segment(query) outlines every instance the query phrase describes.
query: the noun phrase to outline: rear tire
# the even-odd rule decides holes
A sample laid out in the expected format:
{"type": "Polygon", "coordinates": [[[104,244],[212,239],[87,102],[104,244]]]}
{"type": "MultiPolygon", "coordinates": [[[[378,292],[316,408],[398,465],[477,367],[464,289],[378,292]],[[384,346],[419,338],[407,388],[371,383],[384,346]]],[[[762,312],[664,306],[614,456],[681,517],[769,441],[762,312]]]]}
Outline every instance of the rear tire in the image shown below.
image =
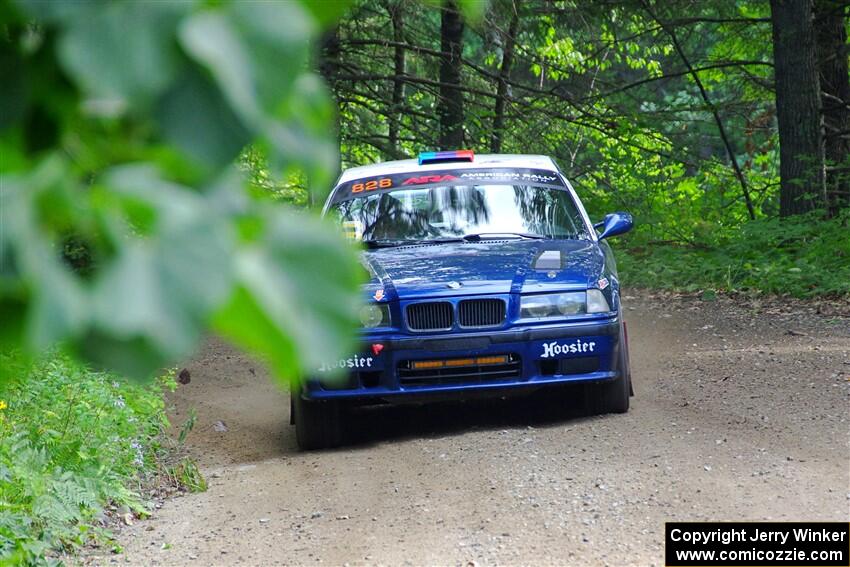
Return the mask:
{"type": "Polygon", "coordinates": [[[299,390],[293,390],[291,394],[292,413],[296,431],[296,440],[300,450],[312,450],[329,448],[337,446],[342,442],[342,415],[340,403],[334,400],[320,401],[305,400],[301,395],[299,390]]]}
{"type": "Polygon", "coordinates": [[[630,394],[632,393],[630,368],[627,343],[622,325],[620,329],[618,356],[618,376],[614,379],[603,383],[587,384],[584,389],[584,403],[587,414],[594,415],[613,413],[627,413],[630,405],[630,394]]]}

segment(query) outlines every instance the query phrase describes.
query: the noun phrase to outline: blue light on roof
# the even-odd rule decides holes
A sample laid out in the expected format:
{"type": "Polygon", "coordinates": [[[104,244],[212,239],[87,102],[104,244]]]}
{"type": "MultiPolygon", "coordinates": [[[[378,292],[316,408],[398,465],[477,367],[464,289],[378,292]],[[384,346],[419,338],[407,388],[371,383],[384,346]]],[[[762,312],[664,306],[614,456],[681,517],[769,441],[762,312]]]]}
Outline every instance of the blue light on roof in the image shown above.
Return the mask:
{"type": "Polygon", "coordinates": [[[474,159],[474,154],[473,150],[451,150],[449,151],[427,152],[420,153],[418,160],[420,165],[433,163],[454,162],[472,162],[474,159]]]}

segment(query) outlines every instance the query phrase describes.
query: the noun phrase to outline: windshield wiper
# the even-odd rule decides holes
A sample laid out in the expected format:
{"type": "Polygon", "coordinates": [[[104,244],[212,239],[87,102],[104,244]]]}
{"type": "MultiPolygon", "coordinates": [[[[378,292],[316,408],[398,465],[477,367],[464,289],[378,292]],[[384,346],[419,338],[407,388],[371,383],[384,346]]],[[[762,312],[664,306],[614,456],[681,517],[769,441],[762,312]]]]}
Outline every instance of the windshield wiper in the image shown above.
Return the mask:
{"type": "Polygon", "coordinates": [[[494,232],[490,233],[478,233],[468,234],[461,237],[451,237],[428,239],[374,239],[362,240],[368,249],[385,248],[428,244],[437,244],[467,242],[479,242],[486,239],[512,238],[537,240],[551,238],[546,236],[528,233],[508,232],[494,232]]]}
{"type": "Polygon", "coordinates": [[[387,239],[375,240],[364,240],[363,242],[369,249],[420,245],[425,244],[437,244],[455,242],[463,242],[463,238],[443,238],[439,239],[407,239],[391,240],[387,239]]]}
{"type": "Polygon", "coordinates": [[[536,240],[549,238],[545,236],[536,234],[512,232],[495,232],[491,233],[476,233],[464,235],[462,240],[473,242],[481,241],[482,239],[491,237],[495,238],[507,236],[512,236],[525,239],[532,239],[536,240]]]}
{"type": "Polygon", "coordinates": [[[362,241],[365,246],[370,249],[383,248],[396,247],[405,245],[411,242],[410,241],[402,240],[387,240],[383,239],[377,240],[372,239],[368,240],[364,240],[362,241]]]}

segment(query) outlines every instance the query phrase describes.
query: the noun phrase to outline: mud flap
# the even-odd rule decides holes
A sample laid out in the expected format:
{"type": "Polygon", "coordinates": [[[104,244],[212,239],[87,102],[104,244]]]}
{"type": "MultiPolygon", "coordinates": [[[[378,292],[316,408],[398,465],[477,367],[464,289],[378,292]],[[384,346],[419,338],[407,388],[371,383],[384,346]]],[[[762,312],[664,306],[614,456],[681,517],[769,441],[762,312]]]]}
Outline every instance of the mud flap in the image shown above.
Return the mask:
{"type": "Polygon", "coordinates": [[[633,384],[633,380],[631,378],[631,372],[629,350],[629,344],[628,337],[627,324],[625,320],[623,320],[623,326],[624,346],[626,350],[626,356],[627,366],[629,370],[629,383],[630,397],[634,397],[635,395],[633,384]]]}

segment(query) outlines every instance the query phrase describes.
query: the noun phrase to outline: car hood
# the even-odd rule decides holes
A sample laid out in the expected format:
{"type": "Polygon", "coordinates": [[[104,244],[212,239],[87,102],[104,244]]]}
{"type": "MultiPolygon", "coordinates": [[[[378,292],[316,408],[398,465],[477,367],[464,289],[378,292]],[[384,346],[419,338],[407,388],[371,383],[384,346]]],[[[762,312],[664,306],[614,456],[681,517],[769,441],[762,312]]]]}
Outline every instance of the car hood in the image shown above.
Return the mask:
{"type": "Polygon", "coordinates": [[[363,253],[363,262],[372,277],[365,290],[371,298],[386,300],[463,295],[542,292],[569,289],[584,289],[599,279],[605,268],[605,256],[597,243],[583,240],[509,240],[410,246],[372,250],[363,253]]]}

